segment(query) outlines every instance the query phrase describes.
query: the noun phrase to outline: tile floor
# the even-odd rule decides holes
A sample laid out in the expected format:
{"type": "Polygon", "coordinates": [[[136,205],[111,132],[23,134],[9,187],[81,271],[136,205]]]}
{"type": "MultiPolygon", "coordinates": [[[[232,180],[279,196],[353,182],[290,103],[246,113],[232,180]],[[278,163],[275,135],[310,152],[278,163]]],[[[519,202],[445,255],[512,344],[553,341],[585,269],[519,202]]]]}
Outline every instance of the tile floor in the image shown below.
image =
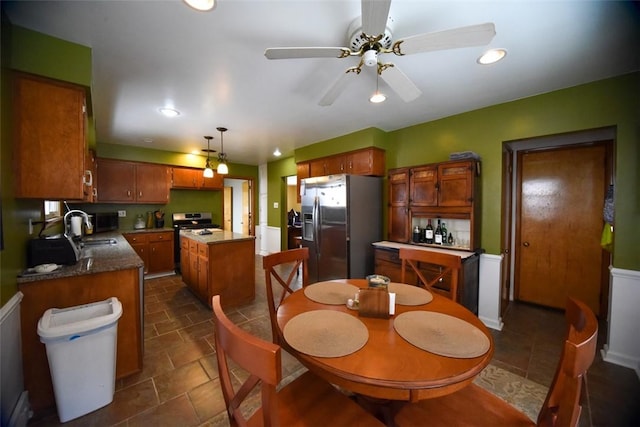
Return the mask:
{"type": "MultiPolygon", "coordinates": [[[[117,381],[114,401],[106,407],[64,424],[68,426],[228,426],[223,399],[219,386],[214,350],[212,316],[211,311],[193,296],[182,282],[180,276],[170,276],[145,281],[145,347],[144,368],[141,373],[117,381]]],[[[564,330],[564,321],[562,312],[521,304],[512,304],[505,317],[503,331],[493,331],[496,347],[493,364],[539,383],[548,386],[552,378],[558,358],[564,330]]],[[[640,426],[640,382],[633,370],[602,362],[599,352],[588,376],[589,399],[591,403],[591,417],[593,426],[640,426]]],[[[266,303],[261,257],[256,255],[256,299],[254,303],[228,311],[230,318],[255,335],[271,340],[271,334],[266,303]]],[[[295,359],[285,354],[283,358],[283,376],[293,373],[301,367],[295,359]]],[[[60,426],[56,415],[52,414],[37,420],[31,420],[30,426],[60,426]]],[[[581,418],[580,426],[590,426],[588,413],[585,409],[581,418]]]]}

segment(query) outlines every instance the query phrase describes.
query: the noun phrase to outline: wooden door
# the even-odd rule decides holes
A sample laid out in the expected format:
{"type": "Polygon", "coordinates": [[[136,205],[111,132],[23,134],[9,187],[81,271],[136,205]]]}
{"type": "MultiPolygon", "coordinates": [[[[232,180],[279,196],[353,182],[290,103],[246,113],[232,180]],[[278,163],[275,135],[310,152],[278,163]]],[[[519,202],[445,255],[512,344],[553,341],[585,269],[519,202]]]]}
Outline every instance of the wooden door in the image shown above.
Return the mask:
{"type": "Polygon", "coordinates": [[[438,194],[437,190],[438,180],[438,170],[436,165],[428,165],[430,166],[419,167],[411,169],[410,184],[410,202],[412,206],[438,206],[438,194]]]}
{"type": "Polygon", "coordinates": [[[202,171],[198,169],[187,168],[177,167],[173,167],[172,170],[172,188],[198,188],[199,181],[197,175],[202,176],[202,171]]]}
{"type": "Polygon", "coordinates": [[[226,231],[232,231],[233,206],[233,188],[225,186],[223,191],[223,229],[226,231]]]}
{"type": "Polygon", "coordinates": [[[521,196],[516,204],[518,223],[515,246],[518,252],[516,260],[516,299],[557,308],[565,308],[567,295],[584,301],[597,314],[600,310],[601,277],[603,258],[600,240],[603,224],[602,211],[606,184],[606,147],[601,144],[576,147],[569,147],[540,151],[523,151],[518,154],[518,192],[521,196]]]}

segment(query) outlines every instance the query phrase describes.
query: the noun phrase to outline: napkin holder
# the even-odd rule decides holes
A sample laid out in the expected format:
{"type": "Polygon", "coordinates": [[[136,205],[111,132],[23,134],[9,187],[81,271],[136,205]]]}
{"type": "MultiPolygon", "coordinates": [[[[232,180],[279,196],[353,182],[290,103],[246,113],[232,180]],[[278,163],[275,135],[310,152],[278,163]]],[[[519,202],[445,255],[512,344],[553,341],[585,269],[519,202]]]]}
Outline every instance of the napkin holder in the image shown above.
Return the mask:
{"type": "Polygon", "coordinates": [[[389,318],[390,314],[390,310],[389,293],[386,288],[379,287],[381,288],[369,288],[361,289],[359,293],[359,305],[358,307],[359,315],[363,317],[389,318]]]}

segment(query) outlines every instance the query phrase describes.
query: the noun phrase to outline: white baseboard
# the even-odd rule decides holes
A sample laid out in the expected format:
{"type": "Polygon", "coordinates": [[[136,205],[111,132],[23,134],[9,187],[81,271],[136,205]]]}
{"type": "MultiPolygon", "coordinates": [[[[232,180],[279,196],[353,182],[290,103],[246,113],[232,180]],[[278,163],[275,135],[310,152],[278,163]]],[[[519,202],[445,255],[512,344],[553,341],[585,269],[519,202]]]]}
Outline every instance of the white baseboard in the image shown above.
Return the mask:
{"type": "Polygon", "coordinates": [[[29,419],[34,415],[30,407],[29,402],[28,395],[28,391],[24,391],[20,396],[16,405],[13,411],[8,423],[8,427],[26,427],[29,419]]]}
{"type": "Polygon", "coordinates": [[[500,331],[502,331],[504,324],[501,319],[501,318],[497,319],[484,317],[485,316],[478,316],[481,321],[489,328],[500,331]]]}

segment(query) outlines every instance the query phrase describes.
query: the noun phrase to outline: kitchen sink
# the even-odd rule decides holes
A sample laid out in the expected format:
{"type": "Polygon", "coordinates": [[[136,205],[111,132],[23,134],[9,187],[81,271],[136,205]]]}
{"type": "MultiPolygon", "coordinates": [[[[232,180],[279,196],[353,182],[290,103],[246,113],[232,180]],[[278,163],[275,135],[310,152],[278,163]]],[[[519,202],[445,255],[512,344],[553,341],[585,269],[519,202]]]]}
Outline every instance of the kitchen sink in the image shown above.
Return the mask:
{"type": "Polygon", "coordinates": [[[90,239],[82,240],[82,246],[103,245],[113,245],[117,244],[117,240],[114,238],[102,238],[100,239],[90,239]]]}

